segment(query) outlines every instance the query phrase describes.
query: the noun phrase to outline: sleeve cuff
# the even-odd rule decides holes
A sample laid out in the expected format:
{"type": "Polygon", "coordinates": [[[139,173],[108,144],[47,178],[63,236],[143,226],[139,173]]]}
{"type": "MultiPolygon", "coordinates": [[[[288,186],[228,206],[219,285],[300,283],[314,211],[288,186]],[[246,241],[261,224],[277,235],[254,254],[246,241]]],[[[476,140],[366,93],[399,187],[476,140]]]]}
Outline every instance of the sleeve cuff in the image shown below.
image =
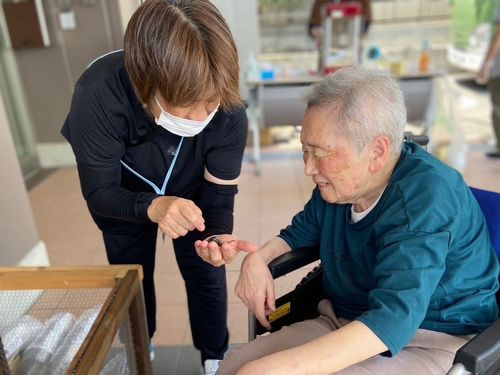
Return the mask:
{"type": "Polygon", "coordinates": [[[152,223],[148,215],[147,210],[151,203],[155,198],[160,197],[160,195],[153,193],[141,193],[137,199],[135,205],[135,215],[141,222],[152,223]]]}

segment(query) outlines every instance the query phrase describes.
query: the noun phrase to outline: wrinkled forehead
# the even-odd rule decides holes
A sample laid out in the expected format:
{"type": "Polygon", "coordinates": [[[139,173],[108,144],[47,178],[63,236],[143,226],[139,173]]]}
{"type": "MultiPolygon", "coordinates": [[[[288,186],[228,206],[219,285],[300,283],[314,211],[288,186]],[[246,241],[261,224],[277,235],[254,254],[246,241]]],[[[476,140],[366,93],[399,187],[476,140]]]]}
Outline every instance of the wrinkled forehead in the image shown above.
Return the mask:
{"type": "Polygon", "coordinates": [[[339,126],[339,117],[336,107],[318,107],[308,108],[305,113],[302,123],[301,137],[300,137],[302,144],[313,147],[330,148],[334,147],[336,144],[343,143],[345,138],[341,134],[339,126]]]}

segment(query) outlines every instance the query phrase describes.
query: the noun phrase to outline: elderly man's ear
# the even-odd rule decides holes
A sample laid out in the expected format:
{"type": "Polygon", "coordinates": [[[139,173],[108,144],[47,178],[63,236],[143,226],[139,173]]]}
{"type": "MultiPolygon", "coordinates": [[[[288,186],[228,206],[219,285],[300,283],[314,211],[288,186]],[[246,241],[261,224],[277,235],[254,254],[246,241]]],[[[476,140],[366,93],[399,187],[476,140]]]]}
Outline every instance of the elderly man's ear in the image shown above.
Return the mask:
{"type": "Polygon", "coordinates": [[[391,146],[389,138],[386,136],[378,136],[370,145],[370,151],[371,155],[369,168],[372,173],[378,172],[384,168],[391,152],[391,146]]]}

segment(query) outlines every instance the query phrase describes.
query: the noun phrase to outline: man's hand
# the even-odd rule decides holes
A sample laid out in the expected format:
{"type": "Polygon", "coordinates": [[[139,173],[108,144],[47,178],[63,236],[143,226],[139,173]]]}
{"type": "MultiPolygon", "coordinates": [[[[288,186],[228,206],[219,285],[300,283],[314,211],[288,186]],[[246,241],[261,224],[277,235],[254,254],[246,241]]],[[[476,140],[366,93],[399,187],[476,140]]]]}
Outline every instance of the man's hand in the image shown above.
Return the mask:
{"type": "MultiPolygon", "coordinates": [[[[278,360],[274,360],[273,354],[247,363],[241,368],[236,372],[236,375],[252,375],[256,374],[263,375],[288,375],[293,374],[293,370],[290,363],[291,362],[289,358],[285,358],[285,361],[278,360]]],[[[280,355],[285,353],[282,352],[277,352],[279,353],[274,353],[280,355]]]]}
{"type": "Polygon", "coordinates": [[[160,231],[173,239],[179,238],[196,229],[200,231],[206,230],[201,209],[195,205],[193,201],[173,196],[162,196],[154,199],[148,208],[147,213],[150,220],[158,224],[160,231]]]}
{"type": "Polygon", "coordinates": [[[235,237],[235,236],[227,234],[222,234],[220,235],[212,236],[201,241],[199,240],[195,242],[195,248],[198,255],[207,262],[217,267],[222,265],[231,263],[240,251],[249,252],[255,252],[258,250],[258,246],[248,241],[240,240],[235,237]]]}
{"type": "Polygon", "coordinates": [[[246,255],[242,264],[240,274],[235,288],[235,292],[248,308],[255,316],[261,325],[270,330],[271,327],[265,315],[271,311],[275,311],[275,298],[274,281],[265,261],[261,257],[259,252],[246,255]]]}
{"type": "Polygon", "coordinates": [[[493,61],[486,60],[481,67],[477,74],[475,78],[476,83],[482,85],[484,85],[488,83],[489,78],[492,66],[493,66],[493,61]]]}

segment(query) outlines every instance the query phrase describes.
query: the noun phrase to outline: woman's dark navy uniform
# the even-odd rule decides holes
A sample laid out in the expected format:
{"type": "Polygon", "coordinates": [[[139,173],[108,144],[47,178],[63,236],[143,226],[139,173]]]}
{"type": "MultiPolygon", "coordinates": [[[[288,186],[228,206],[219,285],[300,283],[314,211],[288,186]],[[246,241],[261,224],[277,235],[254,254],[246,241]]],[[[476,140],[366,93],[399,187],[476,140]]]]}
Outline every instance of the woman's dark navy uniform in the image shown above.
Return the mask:
{"type": "MultiPolygon", "coordinates": [[[[220,105],[209,123],[198,134],[191,136],[180,136],[159,125],[152,98],[161,97],[163,102],[177,106],[190,103],[175,103],[176,97],[169,98],[168,83],[160,83],[155,87],[134,81],[126,62],[127,46],[124,51],[112,52],[94,61],[82,75],[76,84],[70,110],[61,132],[72,146],[76,158],[82,192],[94,221],[102,232],[108,259],[111,264],[141,264],[144,270],[143,284],[150,338],[155,332],[156,301],[154,283],[155,254],[159,221],[154,223],[148,210],[156,198],[163,197],[182,198],[193,202],[202,212],[204,230],[200,231],[188,226],[186,233],[172,236],[176,258],[186,285],[190,321],[194,344],[201,351],[202,359],[221,359],[228,345],[226,280],[224,267],[214,267],[200,258],[195,251],[194,242],[216,234],[232,234],[234,199],[237,189],[236,180],[240,173],[247,133],[247,118],[241,102],[228,101],[219,90],[217,79],[207,84],[220,100],[220,105]],[[149,90],[146,101],[138,98],[144,91],[149,90]]],[[[167,1],[147,1],[136,13],[155,7],[167,7],[167,1]]],[[[200,3],[202,7],[214,7],[207,1],[175,2],[174,6],[194,6],[200,3]]],[[[237,77],[237,56],[233,67],[237,77]]],[[[135,23],[143,22],[138,15],[135,23]]]]}

